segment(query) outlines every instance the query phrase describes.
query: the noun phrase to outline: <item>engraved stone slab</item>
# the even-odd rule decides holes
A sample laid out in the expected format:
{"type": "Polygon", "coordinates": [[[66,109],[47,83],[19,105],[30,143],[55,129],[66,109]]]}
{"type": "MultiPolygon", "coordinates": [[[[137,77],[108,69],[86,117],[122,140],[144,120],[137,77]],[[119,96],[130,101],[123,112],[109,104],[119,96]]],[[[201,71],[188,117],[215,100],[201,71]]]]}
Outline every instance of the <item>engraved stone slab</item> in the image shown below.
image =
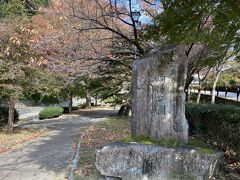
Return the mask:
{"type": "Polygon", "coordinates": [[[204,153],[197,150],[193,148],[184,147],[178,148],[170,148],[158,146],[151,145],[135,144],[119,144],[118,143],[105,146],[100,150],[96,151],[96,166],[100,173],[109,179],[136,180],[189,180],[193,179],[198,180],[207,180],[214,175],[215,171],[217,170],[217,166],[221,159],[224,154],[219,152],[208,153],[204,153]]]}
{"type": "Polygon", "coordinates": [[[132,84],[133,88],[132,109],[132,136],[148,136],[156,140],[159,140],[169,138],[174,138],[178,140],[183,144],[187,143],[188,139],[188,124],[185,115],[185,96],[184,89],[186,73],[187,58],[183,46],[171,46],[162,48],[158,51],[142,59],[135,61],[133,65],[133,79],[132,84]]]}

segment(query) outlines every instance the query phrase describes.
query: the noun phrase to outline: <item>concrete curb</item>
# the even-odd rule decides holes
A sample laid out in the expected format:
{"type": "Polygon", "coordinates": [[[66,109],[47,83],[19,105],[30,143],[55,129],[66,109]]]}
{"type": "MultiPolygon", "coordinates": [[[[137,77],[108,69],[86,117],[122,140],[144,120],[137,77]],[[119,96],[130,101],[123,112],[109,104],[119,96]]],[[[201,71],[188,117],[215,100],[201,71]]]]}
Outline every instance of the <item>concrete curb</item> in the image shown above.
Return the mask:
{"type": "Polygon", "coordinates": [[[80,151],[80,140],[77,145],[77,148],[75,153],[73,157],[71,166],[68,178],[70,180],[74,180],[74,172],[77,168],[79,159],[80,151]]]}

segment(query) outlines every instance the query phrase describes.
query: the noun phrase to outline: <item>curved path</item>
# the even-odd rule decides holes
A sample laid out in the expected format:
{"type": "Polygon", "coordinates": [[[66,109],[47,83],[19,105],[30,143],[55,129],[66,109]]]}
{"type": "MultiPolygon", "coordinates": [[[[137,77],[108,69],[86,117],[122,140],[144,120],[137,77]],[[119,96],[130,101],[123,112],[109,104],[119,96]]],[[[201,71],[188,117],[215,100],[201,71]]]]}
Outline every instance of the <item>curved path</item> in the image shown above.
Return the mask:
{"type": "Polygon", "coordinates": [[[60,118],[38,121],[40,120],[32,121],[22,126],[29,127],[33,126],[41,128],[46,128],[50,129],[50,130],[47,136],[38,138],[38,139],[22,147],[0,156],[0,180],[54,180],[68,179],[68,175],[69,167],[71,163],[73,154],[73,150],[72,146],[74,142],[79,140],[79,134],[81,133],[81,129],[93,123],[100,121],[106,120],[106,117],[112,115],[117,112],[111,110],[91,110],[87,111],[80,111],[72,115],[64,115],[60,118]]]}

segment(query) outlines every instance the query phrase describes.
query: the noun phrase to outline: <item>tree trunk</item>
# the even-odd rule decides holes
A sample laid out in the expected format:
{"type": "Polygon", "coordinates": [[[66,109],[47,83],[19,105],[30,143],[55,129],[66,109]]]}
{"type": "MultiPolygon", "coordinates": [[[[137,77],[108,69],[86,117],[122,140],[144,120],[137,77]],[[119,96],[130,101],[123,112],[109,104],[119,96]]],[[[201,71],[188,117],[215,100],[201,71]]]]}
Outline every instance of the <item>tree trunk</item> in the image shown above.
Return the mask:
{"type": "Polygon", "coordinates": [[[69,113],[72,113],[73,101],[72,100],[73,98],[71,92],[69,95],[69,113]]]}
{"type": "Polygon", "coordinates": [[[201,93],[202,88],[199,88],[198,90],[197,103],[200,103],[201,93]]]}
{"type": "Polygon", "coordinates": [[[189,87],[188,91],[187,102],[190,102],[191,100],[191,94],[192,96],[191,91],[191,89],[189,87]]]}
{"type": "Polygon", "coordinates": [[[91,107],[91,98],[87,90],[86,97],[86,106],[89,110],[91,107]]]}
{"type": "Polygon", "coordinates": [[[124,115],[125,116],[130,116],[131,108],[131,106],[130,105],[126,105],[126,109],[124,115]]]}
{"type": "Polygon", "coordinates": [[[125,104],[121,106],[118,112],[118,115],[121,116],[129,116],[131,111],[131,105],[129,104],[125,104]]]}
{"type": "Polygon", "coordinates": [[[8,123],[7,130],[7,134],[12,134],[13,132],[13,130],[14,126],[13,128],[14,118],[14,105],[15,107],[14,97],[10,96],[8,105],[9,109],[8,116],[8,123]]]}
{"type": "Polygon", "coordinates": [[[225,98],[227,98],[227,95],[228,91],[227,90],[229,89],[226,88],[225,94],[225,98]]]}
{"type": "Polygon", "coordinates": [[[126,110],[126,106],[124,105],[122,105],[119,110],[118,113],[119,116],[123,116],[126,110]]]}
{"type": "Polygon", "coordinates": [[[191,89],[189,88],[186,93],[186,101],[189,102],[191,101],[191,89]]]}
{"type": "Polygon", "coordinates": [[[211,102],[213,104],[215,104],[216,90],[216,88],[218,81],[221,71],[220,70],[217,74],[216,79],[214,81],[212,89],[211,102]]]}
{"type": "Polygon", "coordinates": [[[188,102],[189,102],[189,94],[188,90],[185,90],[185,101],[188,102]]]}
{"type": "Polygon", "coordinates": [[[95,98],[95,106],[97,106],[98,100],[97,102],[97,98],[95,98]]]}
{"type": "Polygon", "coordinates": [[[190,101],[190,97],[188,96],[191,96],[191,90],[189,94],[190,85],[194,79],[194,78],[191,74],[191,77],[186,79],[185,88],[186,97],[186,101],[189,102],[190,101]]]}

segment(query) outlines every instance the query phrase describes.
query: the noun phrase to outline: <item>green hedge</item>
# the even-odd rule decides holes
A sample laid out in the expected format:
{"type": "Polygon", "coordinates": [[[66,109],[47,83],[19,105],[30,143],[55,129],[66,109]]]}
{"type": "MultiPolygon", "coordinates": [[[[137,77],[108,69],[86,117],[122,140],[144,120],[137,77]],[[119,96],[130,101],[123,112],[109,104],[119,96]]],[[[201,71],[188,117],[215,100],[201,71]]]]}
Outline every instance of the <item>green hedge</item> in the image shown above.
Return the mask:
{"type": "Polygon", "coordinates": [[[231,105],[222,105],[200,104],[186,104],[186,117],[188,120],[191,132],[195,132],[202,135],[206,137],[208,141],[219,148],[224,151],[230,151],[236,154],[239,159],[240,157],[240,107],[231,105]]]}
{"type": "Polygon", "coordinates": [[[63,114],[63,110],[64,112],[63,108],[59,107],[46,107],[48,108],[44,108],[39,114],[39,119],[43,119],[52,118],[58,117],[63,114]]]}
{"type": "MultiPolygon", "coordinates": [[[[4,126],[7,125],[8,121],[8,107],[0,107],[0,126],[4,126]]],[[[17,111],[15,109],[14,112],[14,123],[15,123],[19,120],[19,116],[17,111]]]]}

